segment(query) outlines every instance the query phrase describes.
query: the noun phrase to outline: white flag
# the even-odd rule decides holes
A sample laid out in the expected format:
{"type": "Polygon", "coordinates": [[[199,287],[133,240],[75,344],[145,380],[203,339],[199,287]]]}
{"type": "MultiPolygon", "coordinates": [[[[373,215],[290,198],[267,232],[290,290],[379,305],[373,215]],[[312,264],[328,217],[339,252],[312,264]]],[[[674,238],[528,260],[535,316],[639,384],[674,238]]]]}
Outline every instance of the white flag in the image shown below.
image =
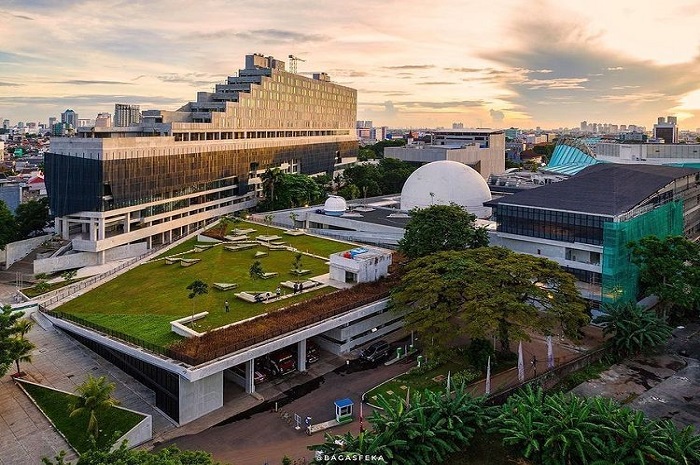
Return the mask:
{"type": "Polygon", "coordinates": [[[553,353],[552,336],[547,336],[547,363],[548,369],[550,369],[554,368],[554,357],[553,353]]]}
{"type": "Polygon", "coordinates": [[[525,372],[523,359],[522,342],[520,342],[518,348],[518,378],[521,383],[525,380],[525,372]]]}
{"type": "Polygon", "coordinates": [[[450,393],[450,385],[451,371],[448,371],[447,382],[447,386],[446,391],[449,396],[450,393]]]}
{"type": "Polygon", "coordinates": [[[490,360],[490,356],[488,357],[487,366],[486,379],[485,390],[485,394],[486,396],[490,395],[491,387],[491,379],[490,360]]]}

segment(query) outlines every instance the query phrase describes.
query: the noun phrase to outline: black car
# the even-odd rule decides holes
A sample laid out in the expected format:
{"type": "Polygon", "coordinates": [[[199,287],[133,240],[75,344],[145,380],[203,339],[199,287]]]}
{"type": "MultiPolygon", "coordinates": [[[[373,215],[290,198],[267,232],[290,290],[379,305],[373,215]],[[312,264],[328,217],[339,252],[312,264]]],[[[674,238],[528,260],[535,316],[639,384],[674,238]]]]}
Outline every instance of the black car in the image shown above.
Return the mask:
{"type": "Polygon", "coordinates": [[[389,355],[390,347],[387,341],[381,340],[371,344],[371,345],[362,351],[360,358],[365,361],[370,362],[375,362],[380,360],[384,358],[389,355]]]}

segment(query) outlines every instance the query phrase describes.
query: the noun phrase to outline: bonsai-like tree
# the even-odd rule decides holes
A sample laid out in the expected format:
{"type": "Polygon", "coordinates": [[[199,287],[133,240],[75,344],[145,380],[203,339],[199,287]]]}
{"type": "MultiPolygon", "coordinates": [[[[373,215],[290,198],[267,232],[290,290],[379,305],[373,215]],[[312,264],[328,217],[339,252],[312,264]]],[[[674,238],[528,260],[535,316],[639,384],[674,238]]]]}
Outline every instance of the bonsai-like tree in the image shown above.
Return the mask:
{"type": "Polygon", "coordinates": [[[293,270],[295,273],[299,274],[303,268],[302,259],[303,255],[301,253],[297,253],[296,255],[295,253],[295,258],[292,264],[293,270]]]}
{"type": "Polygon", "coordinates": [[[88,433],[92,434],[94,438],[98,438],[99,432],[97,414],[119,404],[117,400],[112,397],[112,393],[116,387],[114,383],[109,383],[104,376],[98,378],[88,375],[88,378],[75,390],[79,395],[78,399],[69,407],[71,418],[84,414],[88,414],[88,433]]]}
{"type": "MultiPolygon", "coordinates": [[[[196,280],[189,284],[186,289],[190,291],[188,298],[193,299],[197,296],[207,294],[208,292],[208,285],[200,280],[196,280]]],[[[192,308],[192,319],[191,323],[194,324],[194,299],[193,301],[192,308]]]]}
{"type": "Polygon", "coordinates": [[[254,279],[261,278],[264,276],[264,271],[262,265],[260,261],[256,260],[256,261],[252,263],[249,269],[249,273],[250,277],[254,279]]]}

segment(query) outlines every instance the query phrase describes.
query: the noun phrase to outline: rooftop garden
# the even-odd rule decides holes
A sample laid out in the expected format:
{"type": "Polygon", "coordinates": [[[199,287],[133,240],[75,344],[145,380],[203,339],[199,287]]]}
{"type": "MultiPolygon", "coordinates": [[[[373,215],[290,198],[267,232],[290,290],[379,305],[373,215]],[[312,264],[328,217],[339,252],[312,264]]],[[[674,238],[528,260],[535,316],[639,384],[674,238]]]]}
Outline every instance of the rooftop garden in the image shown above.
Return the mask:
{"type": "Polygon", "coordinates": [[[284,234],[283,230],[253,223],[240,222],[227,225],[229,235],[236,229],[255,229],[247,235],[251,242],[259,236],[280,236],[278,242],[301,252],[301,268],[308,271],[301,277],[292,273],[298,253],[282,248],[275,250],[259,244],[251,244],[250,248],[233,251],[225,249],[227,244],[212,246],[193,239],[165,252],[158,257],[62,305],[57,310],[88,326],[100,326],[159,347],[165,348],[182,338],[171,331],[171,321],[205,311],[210,312],[207,316],[194,322],[193,330],[203,332],[283,308],[307,299],[333,292],[334,288],[324,287],[294,295],[292,290],[280,284],[286,281],[302,281],[328,273],[327,257],[332,253],[347,250],[348,244],[306,235],[294,236],[284,234]],[[284,298],[270,300],[264,303],[243,301],[234,295],[239,292],[253,293],[266,292],[276,293],[279,287],[284,298]],[[189,299],[187,286],[199,279],[208,285],[208,293],[189,299]],[[257,261],[270,279],[251,277],[250,266],[257,261]],[[223,291],[214,287],[215,283],[236,284],[235,289],[223,291]],[[183,265],[178,261],[168,264],[167,256],[187,261],[183,265]],[[225,311],[225,301],[229,302],[229,312],[225,311]]]}

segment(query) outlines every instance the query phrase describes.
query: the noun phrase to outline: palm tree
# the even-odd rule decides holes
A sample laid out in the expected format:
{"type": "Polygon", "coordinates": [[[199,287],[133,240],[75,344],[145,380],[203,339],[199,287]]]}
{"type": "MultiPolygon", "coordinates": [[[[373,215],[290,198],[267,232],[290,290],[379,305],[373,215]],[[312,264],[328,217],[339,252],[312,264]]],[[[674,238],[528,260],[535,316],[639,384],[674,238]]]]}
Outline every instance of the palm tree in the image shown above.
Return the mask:
{"type": "Polygon", "coordinates": [[[275,185],[279,184],[284,176],[284,173],[278,168],[271,169],[267,169],[261,176],[263,182],[263,186],[266,197],[269,191],[268,204],[271,210],[275,210],[275,194],[274,196],[275,189],[275,185]]]}
{"type": "MultiPolygon", "coordinates": [[[[185,288],[190,291],[188,298],[193,299],[200,295],[207,294],[208,292],[208,285],[200,280],[195,280],[185,288]]],[[[193,300],[192,307],[192,318],[190,323],[194,326],[194,300],[193,300]]]]}
{"type": "Polygon", "coordinates": [[[399,439],[395,439],[384,433],[379,434],[372,432],[362,431],[355,437],[350,431],[344,435],[331,435],[326,433],[323,444],[308,446],[310,450],[318,451],[335,458],[325,461],[315,461],[314,463],[332,464],[341,463],[346,463],[351,457],[364,456],[370,456],[379,457],[376,459],[365,460],[361,463],[372,464],[385,464],[395,458],[394,450],[398,449],[405,446],[405,441],[399,439]]]}
{"type": "Polygon", "coordinates": [[[80,415],[87,414],[88,418],[88,433],[92,434],[94,438],[98,438],[99,432],[97,414],[119,404],[117,400],[112,397],[112,393],[116,387],[114,383],[109,383],[104,376],[98,378],[88,375],[88,377],[76,390],[79,395],[78,399],[70,407],[70,417],[72,418],[80,415]]]}
{"type": "Polygon", "coordinates": [[[20,362],[25,362],[30,363],[32,359],[31,352],[35,347],[35,345],[29,341],[19,337],[15,337],[11,342],[9,350],[10,356],[16,364],[17,372],[18,376],[21,372],[20,367],[20,362]]]}
{"type": "Polygon", "coordinates": [[[613,335],[608,342],[618,354],[637,354],[651,351],[665,343],[671,335],[672,330],[661,317],[653,311],[637,305],[633,302],[629,301],[621,303],[609,304],[604,307],[605,314],[597,318],[594,322],[606,325],[604,329],[604,335],[613,335]]]}
{"type": "Polygon", "coordinates": [[[19,334],[21,339],[25,339],[25,335],[30,331],[34,323],[30,319],[25,318],[18,321],[15,326],[17,330],[17,334],[19,334]]]}

